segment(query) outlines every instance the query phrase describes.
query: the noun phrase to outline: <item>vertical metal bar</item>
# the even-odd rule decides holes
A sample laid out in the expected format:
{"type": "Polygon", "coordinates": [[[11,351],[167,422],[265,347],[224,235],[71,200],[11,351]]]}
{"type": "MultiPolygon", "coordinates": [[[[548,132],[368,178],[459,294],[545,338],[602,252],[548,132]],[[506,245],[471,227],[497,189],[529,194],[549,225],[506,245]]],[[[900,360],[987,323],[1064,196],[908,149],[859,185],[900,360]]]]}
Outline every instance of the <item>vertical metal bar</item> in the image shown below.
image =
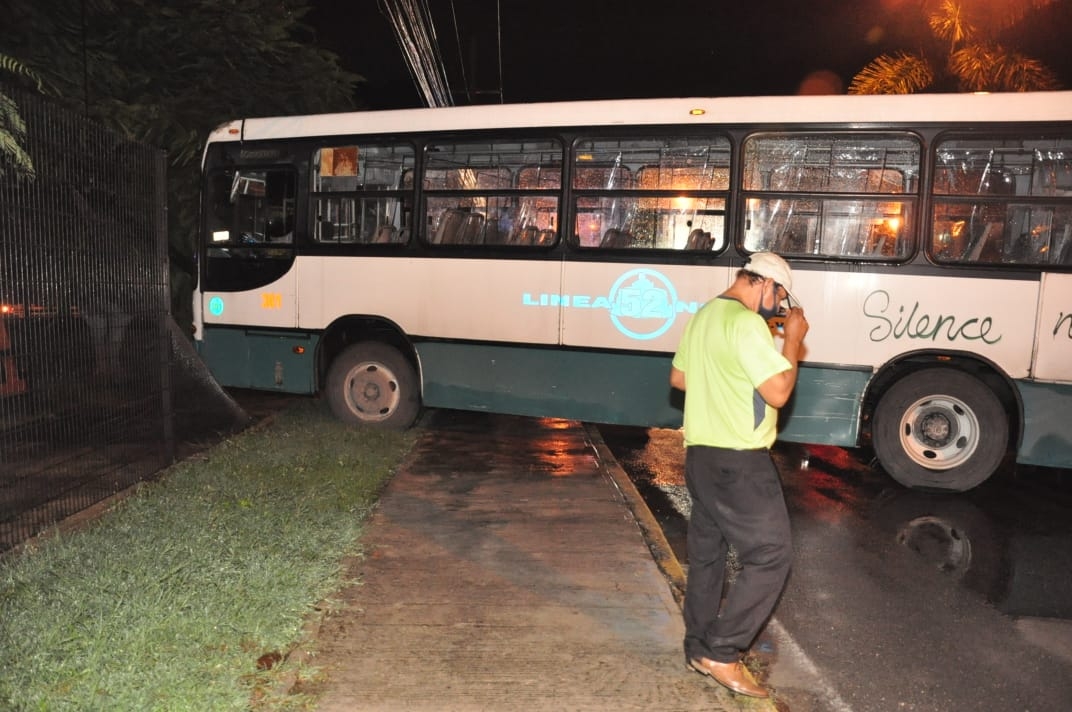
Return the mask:
{"type": "MultiPolygon", "coordinates": [[[[156,189],[154,195],[157,255],[155,262],[159,277],[157,281],[159,285],[157,302],[159,315],[158,330],[160,337],[159,352],[161,356],[161,408],[165,447],[165,457],[168,464],[174,461],[176,449],[174,427],[175,416],[172,405],[171,374],[174,357],[171,345],[173,320],[170,308],[170,279],[167,225],[167,172],[166,155],[158,152],[153,163],[156,189]]],[[[182,334],[176,334],[177,338],[183,338],[182,334]]]]}

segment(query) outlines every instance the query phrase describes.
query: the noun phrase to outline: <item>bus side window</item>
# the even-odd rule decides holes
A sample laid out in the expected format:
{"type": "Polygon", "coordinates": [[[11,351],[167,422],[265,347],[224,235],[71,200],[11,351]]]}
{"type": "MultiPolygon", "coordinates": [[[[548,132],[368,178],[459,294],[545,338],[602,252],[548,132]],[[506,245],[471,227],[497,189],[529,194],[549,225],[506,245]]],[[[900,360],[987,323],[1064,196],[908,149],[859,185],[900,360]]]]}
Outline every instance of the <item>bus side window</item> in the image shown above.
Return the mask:
{"type": "MultiPolygon", "coordinates": [[[[269,243],[292,243],[296,206],[295,192],[296,180],[294,173],[287,169],[260,170],[256,169],[242,169],[237,171],[217,174],[211,178],[208,200],[213,209],[208,217],[206,244],[222,249],[238,245],[253,246],[269,243]]],[[[230,252],[228,256],[274,256],[274,253],[230,252]]]]}
{"type": "Polygon", "coordinates": [[[580,248],[669,250],[699,252],[721,250],[726,244],[726,208],[728,199],[731,153],[729,140],[724,135],[657,137],[634,136],[594,138],[577,142],[573,154],[574,223],[572,233],[572,242],[580,248]]]}
{"type": "Polygon", "coordinates": [[[427,146],[425,168],[421,178],[424,190],[424,238],[429,245],[444,246],[458,245],[495,247],[548,246],[555,242],[562,177],[562,148],[560,140],[539,138],[527,140],[496,138],[489,141],[437,143],[427,146]]]}
{"type": "Polygon", "coordinates": [[[412,144],[395,142],[323,146],[314,151],[310,187],[312,194],[310,204],[313,208],[314,240],[320,243],[360,245],[404,244],[408,239],[413,200],[412,174],[415,163],[415,152],[412,144]]]}
{"type": "Polygon", "coordinates": [[[907,134],[854,132],[758,133],[745,139],[744,147],[744,180],[746,219],[744,225],[744,246],[750,251],[767,249],[791,255],[874,260],[904,260],[913,252],[914,236],[912,216],[918,204],[918,179],[922,155],[918,138],[907,134]]]}
{"type": "Polygon", "coordinates": [[[930,249],[938,261],[1020,265],[1067,265],[1072,257],[1072,161],[1072,137],[992,137],[973,135],[966,137],[951,137],[937,144],[935,151],[934,210],[930,249]]]}

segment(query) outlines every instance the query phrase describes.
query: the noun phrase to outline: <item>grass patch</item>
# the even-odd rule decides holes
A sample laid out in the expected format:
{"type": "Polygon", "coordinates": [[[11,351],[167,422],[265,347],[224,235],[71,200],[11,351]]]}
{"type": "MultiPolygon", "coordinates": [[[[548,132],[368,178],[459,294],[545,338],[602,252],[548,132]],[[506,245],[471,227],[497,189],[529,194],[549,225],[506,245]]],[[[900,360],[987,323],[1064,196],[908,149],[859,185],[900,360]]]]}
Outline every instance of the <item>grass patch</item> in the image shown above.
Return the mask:
{"type": "Polygon", "coordinates": [[[81,531],[45,539],[0,566],[0,708],[22,711],[101,710],[294,710],[306,708],[310,700],[274,693],[273,682],[292,672],[285,662],[266,671],[256,665],[262,655],[290,650],[313,608],[342,586],[342,558],[355,552],[364,521],[383,486],[414,441],[416,434],[348,427],[334,420],[322,404],[311,399],[290,408],[266,427],[241,434],[171,468],[161,480],[146,486],[81,531]]]}

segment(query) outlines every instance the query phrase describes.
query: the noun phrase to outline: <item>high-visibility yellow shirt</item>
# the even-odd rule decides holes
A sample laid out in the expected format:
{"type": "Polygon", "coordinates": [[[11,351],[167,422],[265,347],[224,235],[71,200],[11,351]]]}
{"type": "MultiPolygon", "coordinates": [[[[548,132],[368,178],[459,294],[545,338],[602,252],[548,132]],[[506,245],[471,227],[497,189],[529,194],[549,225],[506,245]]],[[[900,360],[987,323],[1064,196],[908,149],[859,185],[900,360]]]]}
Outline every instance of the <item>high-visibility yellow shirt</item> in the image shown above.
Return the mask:
{"type": "Polygon", "coordinates": [[[769,448],[776,438],[777,410],[766,403],[756,388],[772,376],[792,368],[791,364],[776,348],[769,326],[762,317],[733,298],[719,297],[706,303],[688,322],[672,364],[685,374],[684,438],[686,446],[701,445],[733,449],[769,448]]]}

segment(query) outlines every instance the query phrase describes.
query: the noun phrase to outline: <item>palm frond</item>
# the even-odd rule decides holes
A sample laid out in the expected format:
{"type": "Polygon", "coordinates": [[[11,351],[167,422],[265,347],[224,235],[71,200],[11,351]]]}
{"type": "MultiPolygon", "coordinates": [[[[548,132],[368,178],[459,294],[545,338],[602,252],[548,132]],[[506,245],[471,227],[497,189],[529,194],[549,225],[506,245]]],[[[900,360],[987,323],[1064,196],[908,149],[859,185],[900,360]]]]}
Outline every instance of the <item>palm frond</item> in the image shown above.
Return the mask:
{"type": "Polygon", "coordinates": [[[942,0],[938,8],[927,16],[928,25],[935,36],[955,46],[970,39],[976,34],[977,30],[974,24],[970,22],[962,2],[958,0],[942,0]]]}
{"type": "Polygon", "coordinates": [[[1060,88],[1060,82],[1055,73],[1038,60],[1007,49],[1000,45],[980,45],[967,46],[951,54],[949,67],[964,91],[1018,92],[1051,90],[1060,88]]]}
{"type": "Polygon", "coordinates": [[[997,67],[996,73],[1000,79],[1001,90],[1018,92],[1031,91],[1044,91],[1061,89],[1061,82],[1053,71],[1038,60],[1013,52],[1007,52],[1003,56],[997,67]]]}
{"type": "Polygon", "coordinates": [[[22,62],[6,54],[0,53],[0,72],[11,74],[17,76],[25,77],[35,83],[38,92],[44,92],[43,82],[40,76],[22,62]]]}
{"type": "Polygon", "coordinates": [[[962,91],[998,91],[995,87],[996,81],[994,70],[996,62],[995,54],[990,46],[982,44],[971,44],[950,54],[949,61],[949,71],[955,76],[962,91]]]}
{"type": "Polygon", "coordinates": [[[12,99],[0,93],[0,176],[6,175],[8,168],[12,168],[16,176],[33,180],[36,176],[32,160],[20,144],[25,138],[26,128],[25,123],[18,112],[18,107],[12,99]]]}
{"type": "Polygon", "coordinates": [[[848,94],[907,94],[922,91],[934,83],[934,73],[929,62],[922,56],[903,52],[899,52],[891,55],[887,54],[879,56],[853,77],[848,88],[848,94]]]}

